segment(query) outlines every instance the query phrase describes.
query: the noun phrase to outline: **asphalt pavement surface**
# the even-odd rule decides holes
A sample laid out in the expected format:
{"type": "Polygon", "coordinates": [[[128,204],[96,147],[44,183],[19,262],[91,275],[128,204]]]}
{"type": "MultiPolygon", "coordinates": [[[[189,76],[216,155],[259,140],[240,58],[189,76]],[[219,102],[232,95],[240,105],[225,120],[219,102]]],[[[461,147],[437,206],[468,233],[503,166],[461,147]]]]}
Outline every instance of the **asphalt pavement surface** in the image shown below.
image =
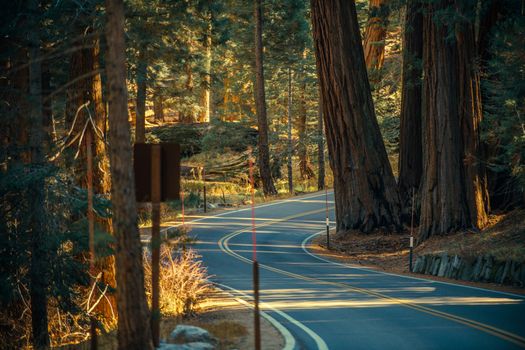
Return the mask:
{"type": "MultiPolygon", "coordinates": [[[[278,328],[285,337],[287,349],[512,349],[525,348],[525,300],[523,296],[419,278],[385,273],[364,267],[338,263],[311,254],[306,247],[308,241],[318,234],[326,235],[325,216],[328,201],[330,224],[334,225],[333,194],[318,193],[255,206],[256,245],[256,258],[260,267],[260,306],[264,316],[278,328]]],[[[202,256],[214,283],[240,299],[252,304],[252,262],[254,257],[251,208],[242,208],[198,219],[190,223],[193,236],[197,238],[196,248],[202,256]]]]}

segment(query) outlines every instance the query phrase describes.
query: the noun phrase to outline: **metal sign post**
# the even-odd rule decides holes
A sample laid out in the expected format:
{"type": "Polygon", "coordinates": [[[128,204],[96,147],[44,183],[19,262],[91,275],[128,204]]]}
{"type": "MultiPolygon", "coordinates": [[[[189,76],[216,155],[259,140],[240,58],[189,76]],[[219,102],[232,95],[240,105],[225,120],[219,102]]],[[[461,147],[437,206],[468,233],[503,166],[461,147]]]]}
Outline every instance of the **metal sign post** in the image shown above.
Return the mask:
{"type": "Polygon", "coordinates": [[[151,144],[139,143],[134,145],[134,163],[136,198],[137,202],[151,202],[152,208],[151,217],[152,217],[151,240],[152,266],[152,309],[151,326],[153,342],[156,348],[160,344],[160,288],[159,284],[160,280],[160,248],[161,244],[160,233],[160,226],[161,222],[160,213],[160,202],[168,200],[175,200],[179,199],[181,195],[180,186],[180,146],[176,144],[165,143],[159,144],[151,144]]]}
{"type": "Polygon", "coordinates": [[[161,184],[161,146],[157,144],[151,146],[151,200],[152,210],[151,215],[152,219],[151,236],[152,266],[152,308],[151,327],[154,346],[159,348],[160,336],[160,288],[159,286],[160,276],[160,216],[161,184]]]}
{"type": "Polygon", "coordinates": [[[259,268],[257,260],[256,237],[255,211],[254,202],[255,198],[254,191],[253,164],[253,162],[250,151],[249,164],[249,172],[251,188],[251,198],[252,230],[253,261],[253,279],[254,301],[254,325],[255,349],[260,350],[261,348],[260,314],[259,305],[259,268]]]}
{"type": "Polygon", "coordinates": [[[328,195],[326,183],[325,184],[325,198],[326,216],[326,240],[327,250],[331,249],[330,248],[330,240],[329,229],[330,231],[329,224],[329,219],[328,200],[328,195]]]}
{"type": "Polygon", "coordinates": [[[414,198],[415,192],[413,187],[412,194],[412,198],[411,219],[410,240],[409,245],[410,243],[409,252],[409,272],[413,272],[413,256],[414,236],[413,232],[414,222],[414,198]]]}

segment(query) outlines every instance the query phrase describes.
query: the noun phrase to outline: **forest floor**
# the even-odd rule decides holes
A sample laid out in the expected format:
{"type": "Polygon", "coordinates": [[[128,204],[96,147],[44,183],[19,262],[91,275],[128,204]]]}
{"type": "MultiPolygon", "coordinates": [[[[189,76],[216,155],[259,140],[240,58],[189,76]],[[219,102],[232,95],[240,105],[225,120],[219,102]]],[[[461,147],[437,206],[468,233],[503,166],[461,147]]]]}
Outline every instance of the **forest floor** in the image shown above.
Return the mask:
{"type": "MultiPolygon", "coordinates": [[[[465,232],[444,236],[433,237],[414,248],[414,263],[419,255],[438,254],[445,252],[449,255],[458,255],[464,257],[475,257],[481,255],[491,255],[495,258],[501,260],[511,259],[515,261],[525,261],[525,210],[517,209],[503,215],[495,215],[491,217],[491,224],[480,232],[465,232]]],[[[314,253],[343,262],[360,265],[374,269],[400,274],[410,274],[408,265],[409,253],[409,231],[401,234],[392,234],[376,233],[368,235],[364,235],[353,232],[336,233],[331,231],[330,250],[326,250],[326,237],[322,235],[317,237],[311,242],[309,249],[314,253]]],[[[483,283],[454,280],[428,275],[417,274],[418,277],[440,280],[492,289],[512,292],[525,295],[525,288],[506,286],[490,283],[483,283]]]]}

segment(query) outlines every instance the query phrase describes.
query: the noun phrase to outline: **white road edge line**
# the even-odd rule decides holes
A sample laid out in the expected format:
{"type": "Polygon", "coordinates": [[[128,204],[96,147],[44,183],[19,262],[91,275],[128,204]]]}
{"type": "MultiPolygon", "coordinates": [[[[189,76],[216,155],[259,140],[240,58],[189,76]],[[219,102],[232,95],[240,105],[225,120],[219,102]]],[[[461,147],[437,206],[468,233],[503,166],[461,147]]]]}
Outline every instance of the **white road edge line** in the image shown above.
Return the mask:
{"type": "MultiPolygon", "coordinates": [[[[296,345],[295,339],[288,329],[281,324],[281,323],[264,311],[260,311],[261,316],[268,320],[282,335],[285,341],[285,345],[282,350],[294,350],[296,345]]],[[[215,285],[220,287],[226,293],[232,297],[238,302],[252,309],[253,309],[253,305],[245,300],[238,297],[224,290],[227,289],[239,294],[248,299],[253,299],[248,295],[244,293],[229,286],[215,282],[211,282],[215,285]]]]}
{"type": "MultiPolygon", "coordinates": [[[[525,300],[525,296],[517,294],[483,288],[448,282],[438,281],[430,279],[414,277],[410,276],[402,275],[380,271],[364,268],[358,267],[354,265],[335,262],[321,257],[315,254],[310,252],[306,247],[307,242],[311,240],[315,236],[326,233],[326,230],[322,230],[310,235],[303,240],[301,247],[307,254],[319,260],[336,265],[352,269],[392,276],[400,277],[402,278],[428,282],[433,283],[453,286],[493,293],[509,296],[515,297],[520,299],[525,300]]],[[[333,227],[329,228],[332,229],[333,227]]]]}

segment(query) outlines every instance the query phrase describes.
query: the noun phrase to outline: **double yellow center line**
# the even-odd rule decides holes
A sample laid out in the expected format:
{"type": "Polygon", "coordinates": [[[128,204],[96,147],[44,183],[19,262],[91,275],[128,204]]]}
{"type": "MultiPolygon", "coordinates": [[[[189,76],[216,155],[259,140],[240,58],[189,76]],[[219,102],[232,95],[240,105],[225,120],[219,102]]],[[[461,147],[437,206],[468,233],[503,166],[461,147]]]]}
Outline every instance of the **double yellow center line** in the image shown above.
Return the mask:
{"type": "MultiPolygon", "coordinates": [[[[294,273],[259,263],[260,267],[273,272],[290,277],[306,281],[314,284],[341,287],[346,291],[358,293],[383,299],[402,306],[418,311],[455,322],[481,331],[487,333],[525,348],[525,338],[513,333],[470,319],[451,314],[390,296],[370,290],[353,286],[347,283],[327,281],[294,273]]],[[[244,257],[233,251],[229,246],[229,241],[236,236],[245,232],[250,232],[250,228],[246,228],[238,230],[226,235],[219,240],[218,244],[221,250],[227,254],[241,261],[251,264],[252,260],[244,257]]],[[[297,218],[323,212],[327,209],[323,208],[289,216],[256,225],[256,229],[297,218]]]]}

